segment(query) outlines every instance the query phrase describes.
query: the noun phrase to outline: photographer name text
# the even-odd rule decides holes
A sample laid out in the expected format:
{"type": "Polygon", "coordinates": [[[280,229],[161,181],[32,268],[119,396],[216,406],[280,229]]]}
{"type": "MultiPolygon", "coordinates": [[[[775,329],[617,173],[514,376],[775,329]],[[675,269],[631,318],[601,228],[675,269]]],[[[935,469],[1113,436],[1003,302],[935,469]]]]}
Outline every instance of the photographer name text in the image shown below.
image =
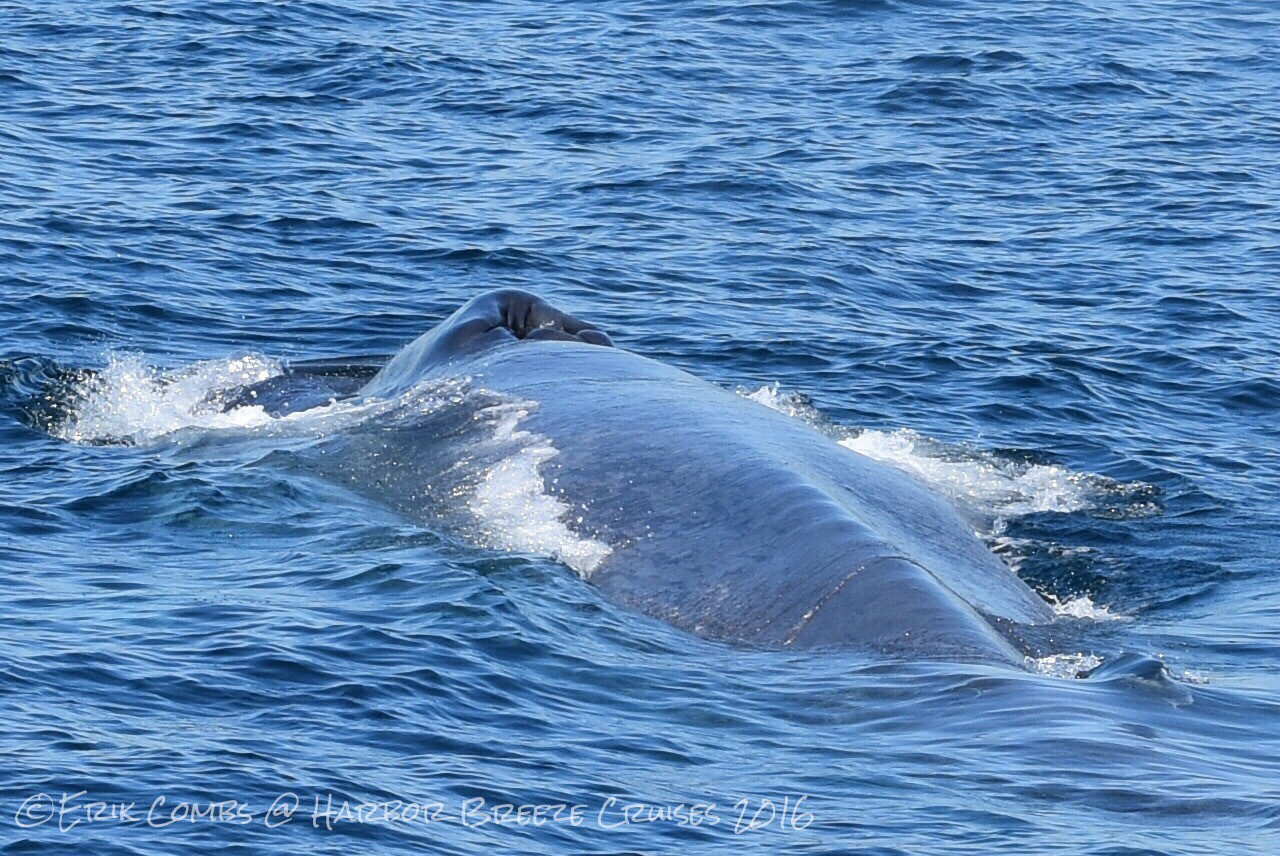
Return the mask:
{"type": "Polygon", "coordinates": [[[395,799],[376,801],[352,801],[329,793],[304,795],[287,790],[267,804],[238,799],[199,801],[174,799],[162,794],[146,801],[97,800],[84,791],[57,794],[37,793],[22,801],[13,818],[17,826],[27,829],[45,827],[65,832],[103,824],[132,825],[162,829],[202,824],[259,825],[272,829],[299,822],[330,831],[343,825],[409,826],[453,823],[468,827],[539,827],[558,824],[614,830],[650,824],[668,824],[691,827],[722,827],[736,835],[760,831],[799,832],[812,825],[815,816],[804,807],[809,795],[770,797],[743,797],[724,803],[705,801],[662,803],[625,800],[614,796],[585,802],[495,803],[478,796],[449,801],[395,799]]]}

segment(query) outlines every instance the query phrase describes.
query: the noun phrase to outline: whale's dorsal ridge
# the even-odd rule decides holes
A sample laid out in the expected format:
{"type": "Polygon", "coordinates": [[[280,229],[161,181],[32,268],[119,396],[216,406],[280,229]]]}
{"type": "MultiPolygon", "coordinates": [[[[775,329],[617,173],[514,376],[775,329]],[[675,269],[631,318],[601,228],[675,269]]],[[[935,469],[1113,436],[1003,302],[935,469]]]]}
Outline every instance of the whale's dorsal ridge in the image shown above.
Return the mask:
{"type": "Polygon", "coordinates": [[[401,393],[455,360],[476,355],[488,349],[517,341],[565,341],[612,347],[612,342],[608,335],[594,326],[558,309],[543,299],[529,292],[514,288],[494,290],[475,297],[438,325],[402,350],[360,391],[362,395],[388,397],[401,393]]]}

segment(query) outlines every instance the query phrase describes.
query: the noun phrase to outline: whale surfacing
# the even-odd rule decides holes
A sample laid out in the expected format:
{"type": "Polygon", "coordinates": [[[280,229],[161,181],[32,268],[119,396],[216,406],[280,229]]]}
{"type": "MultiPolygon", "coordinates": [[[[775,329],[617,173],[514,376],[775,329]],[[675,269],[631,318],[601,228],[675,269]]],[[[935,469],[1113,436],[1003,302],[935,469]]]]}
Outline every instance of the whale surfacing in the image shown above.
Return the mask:
{"type": "MultiPolygon", "coordinates": [[[[405,348],[352,393],[350,377],[342,391],[362,399],[390,399],[432,379],[469,378],[472,385],[533,404],[522,413],[521,429],[548,440],[555,450],[538,464],[545,491],[573,510],[563,521],[574,533],[609,547],[587,576],[609,600],[705,637],[743,645],[788,648],[845,647],[892,655],[1020,664],[1024,658],[995,627],[1002,622],[1037,624],[1052,620],[1050,607],[984,546],[954,508],[909,474],[845,448],[811,427],[680,370],[613,346],[606,333],[521,290],[501,290],[479,296],[405,348]]],[[[347,471],[361,473],[352,486],[413,516],[419,481],[430,477],[416,457],[424,442],[423,433],[408,429],[379,434],[376,449],[347,471]]]]}

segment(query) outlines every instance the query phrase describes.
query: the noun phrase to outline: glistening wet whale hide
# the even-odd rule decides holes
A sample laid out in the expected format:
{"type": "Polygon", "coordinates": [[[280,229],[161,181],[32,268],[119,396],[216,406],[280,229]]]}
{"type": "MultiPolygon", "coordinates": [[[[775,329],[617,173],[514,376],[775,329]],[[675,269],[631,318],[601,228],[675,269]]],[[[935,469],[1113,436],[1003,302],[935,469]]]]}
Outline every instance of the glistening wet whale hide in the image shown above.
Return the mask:
{"type": "MultiPolygon", "coordinates": [[[[547,444],[539,461],[542,488],[564,508],[564,526],[599,550],[568,559],[610,600],[708,638],[762,647],[848,647],[897,655],[1021,664],[1023,658],[996,627],[999,623],[1043,624],[1054,617],[1046,604],[982,544],[956,510],[911,475],[840,446],[810,426],[663,363],[612,347],[607,335],[523,291],[505,290],[481,295],[400,352],[360,388],[346,375],[336,387],[360,400],[390,400],[424,384],[459,379],[519,403],[520,435],[547,444]]],[[[439,428],[390,427],[344,448],[343,481],[409,515],[432,519],[429,482],[445,461],[429,452],[439,428]]],[[[304,392],[292,405],[325,397],[325,376],[293,375],[304,392]]],[[[290,398],[288,381],[240,395],[240,402],[290,398]]]]}

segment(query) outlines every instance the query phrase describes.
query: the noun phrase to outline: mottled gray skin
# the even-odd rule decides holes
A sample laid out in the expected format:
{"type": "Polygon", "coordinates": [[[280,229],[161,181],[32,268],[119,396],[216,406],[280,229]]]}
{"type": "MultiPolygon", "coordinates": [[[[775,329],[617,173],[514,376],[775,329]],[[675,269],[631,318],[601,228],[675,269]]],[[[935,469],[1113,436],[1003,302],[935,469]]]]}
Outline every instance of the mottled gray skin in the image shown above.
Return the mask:
{"type": "Polygon", "coordinates": [[[667,365],[611,347],[608,336],[525,292],[507,290],[481,295],[399,353],[359,391],[359,396],[389,398],[431,378],[470,377],[474,385],[536,402],[520,427],[547,437],[560,453],[542,466],[543,482],[576,510],[568,524],[580,534],[608,543],[614,550],[589,578],[604,594],[619,603],[709,638],[769,647],[845,646],[897,654],[1018,663],[1023,659],[987,618],[1033,624],[1052,620],[1049,607],[994,556],[950,505],[906,473],[844,448],[802,423],[667,365]]]}

